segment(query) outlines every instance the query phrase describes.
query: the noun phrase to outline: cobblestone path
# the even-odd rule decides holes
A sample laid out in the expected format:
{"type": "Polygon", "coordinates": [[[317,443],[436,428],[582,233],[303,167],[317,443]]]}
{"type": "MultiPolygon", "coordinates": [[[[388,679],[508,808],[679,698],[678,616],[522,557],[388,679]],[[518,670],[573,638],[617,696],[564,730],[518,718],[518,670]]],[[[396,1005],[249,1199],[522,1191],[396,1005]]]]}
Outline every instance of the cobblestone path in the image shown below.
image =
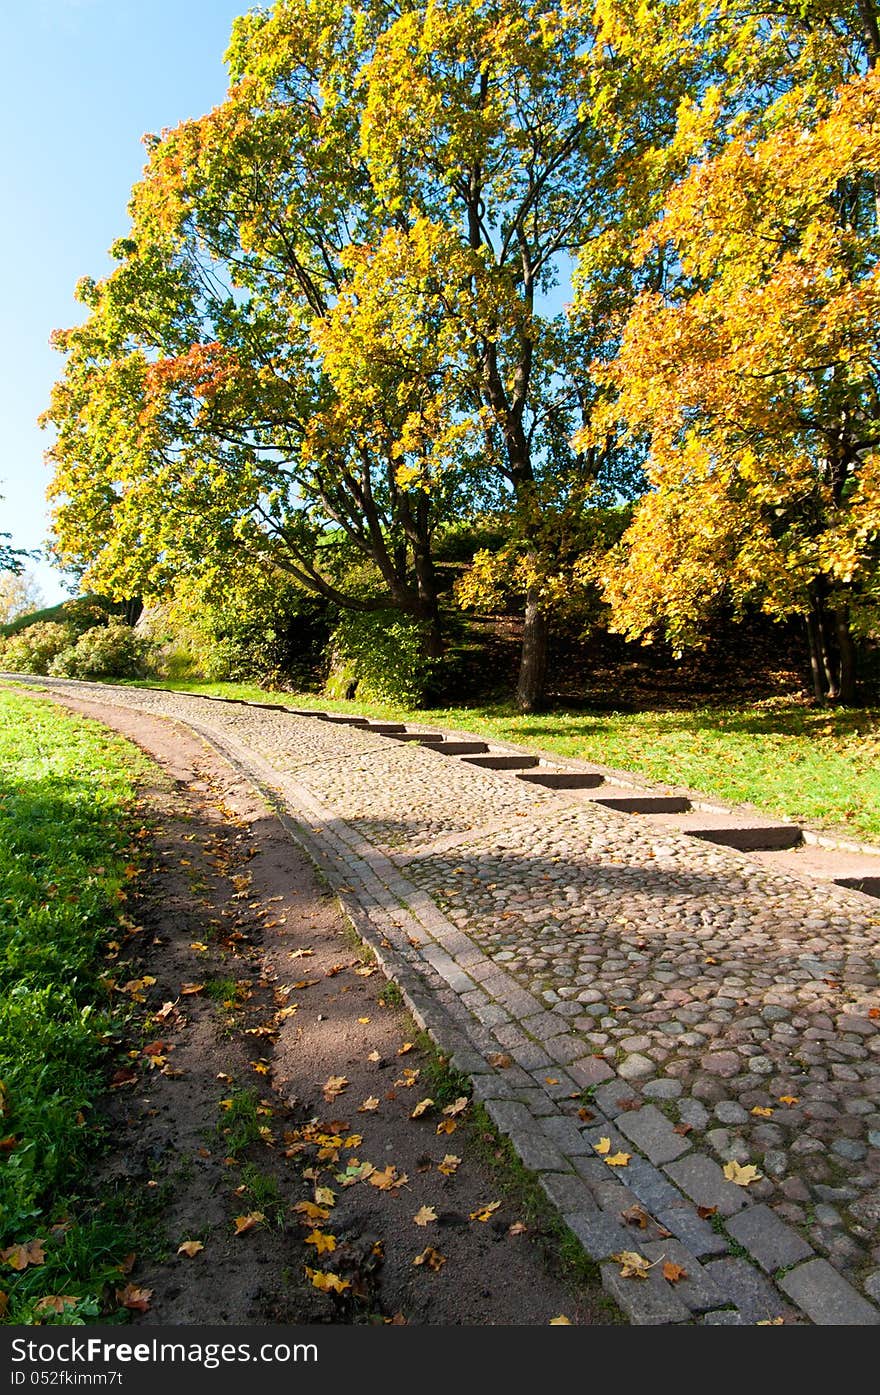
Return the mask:
{"type": "Polygon", "coordinates": [[[814,886],[740,854],[601,806],[370,731],[262,707],[162,692],[42,680],[44,686],[181,720],[198,730],[274,795],[424,1025],[474,1082],[474,1091],[601,1268],[606,1286],[635,1323],[743,1324],[778,1319],[834,1324],[880,1323],[880,904],[836,885],[814,886]],[[647,1281],[624,1279],[609,1256],[624,1249],[680,1264],[689,1276],[672,1285],[657,1264],[647,1281]],[[729,1162],[755,1167],[761,1178],[743,1187],[724,1176],[729,1162]]]}

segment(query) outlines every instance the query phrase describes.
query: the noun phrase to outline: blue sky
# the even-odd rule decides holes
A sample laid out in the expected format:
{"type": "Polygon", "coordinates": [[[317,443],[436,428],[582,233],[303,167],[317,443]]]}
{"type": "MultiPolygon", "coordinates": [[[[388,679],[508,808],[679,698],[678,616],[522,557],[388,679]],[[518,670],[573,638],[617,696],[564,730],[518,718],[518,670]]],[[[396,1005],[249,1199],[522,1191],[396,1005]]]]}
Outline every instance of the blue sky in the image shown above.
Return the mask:
{"type": "MultiPolygon", "coordinates": [[[[246,0],[57,0],[33,0],[3,7],[4,73],[0,91],[0,128],[3,146],[0,164],[0,262],[5,268],[0,317],[0,532],[10,532],[17,547],[39,547],[49,531],[45,490],[50,474],[42,459],[48,437],[35,425],[63,361],[47,344],[51,329],[81,320],[83,308],[72,299],[75,282],[84,274],[100,276],[110,268],[105,249],[127,229],[127,197],[145,162],[141,136],[203,113],[224,98],[226,75],[222,60],[234,17],[251,7],[246,0]]],[[[47,565],[32,567],[50,604],[65,596],[57,574],[47,565]]]]}

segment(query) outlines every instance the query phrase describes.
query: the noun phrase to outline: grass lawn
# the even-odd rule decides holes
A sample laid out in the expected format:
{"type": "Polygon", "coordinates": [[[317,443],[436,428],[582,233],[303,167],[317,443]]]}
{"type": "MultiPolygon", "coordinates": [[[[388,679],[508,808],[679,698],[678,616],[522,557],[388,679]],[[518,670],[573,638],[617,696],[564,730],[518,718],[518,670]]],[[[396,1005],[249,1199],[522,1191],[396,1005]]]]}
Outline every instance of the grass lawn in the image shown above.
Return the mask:
{"type": "Polygon", "coordinates": [[[9,1323],[79,1323],[102,1312],[101,1292],[121,1280],[120,1264],[131,1247],[131,1232],[122,1198],[114,1209],[113,1198],[85,1201],[88,1173],[101,1139],[92,1118],[93,1106],[106,1087],[106,1067],[112,1036],[120,1024],[112,1014],[104,957],[115,928],[124,923],[125,888],[135,870],[131,863],[132,805],[135,784],[151,767],[136,749],[95,725],[44,702],[0,690],[0,1320],[9,1323]]]}
{"type": "Polygon", "coordinates": [[[641,774],[660,781],[683,785],[728,802],[749,802],[771,815],[784,816],[844,831],[851,839],[880,840],[880,712],[876,709],[815,709],[799,703],[777,701],[750,707],[628,713],[552,713],[526,717],[505,706],[408,710],[385,704],[325,700],[312,693],[269,693],[251,684],[194,684],[169,685],[185,690],[267,700],[460,729],[568,757],[574,757],[641,774]]]}

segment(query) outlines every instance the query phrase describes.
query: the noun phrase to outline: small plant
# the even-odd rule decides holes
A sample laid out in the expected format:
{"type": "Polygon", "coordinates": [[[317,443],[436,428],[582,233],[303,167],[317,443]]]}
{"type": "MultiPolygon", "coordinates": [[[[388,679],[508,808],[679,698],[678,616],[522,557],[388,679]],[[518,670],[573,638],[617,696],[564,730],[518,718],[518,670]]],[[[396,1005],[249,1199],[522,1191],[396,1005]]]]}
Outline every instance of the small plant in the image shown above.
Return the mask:
{"type": "Polygon", "coordinates": [[[261,1172],[253,1163],[246,1163],[241,1170],[241,1184],[245,1187],[247,1194],[247,1205],[250,1210],[262,1212],[274,1225],[281,1227],[284,1221],[285,1203],[280,1193],[277,1180],[273,1176],[261,1172]]]}
{"type": "Polygon", "coordinates": [[[235,1156],[252,1144],[261,1141],[261,1124],[258,1098],[254,1090],[245,1089],[234,1092],[224,1105],[219,1130],[230,1153],[235,1156]]]}
{"type": "Polygon", "coordinates": [[[332,672],[337,673],[336,688],[327,695],[339,697],[351,696],[356,688],[357,696],[384,702],[419,705],[423,700],[437,661],[426,655],[424,629],[414,620],[395,612],[349,612],[345,613],[331,636],[332,672]]]}
{"type": "Polygon", "coordinates": [[[391,1008],[396,1008],[402,1006],[404,1001],[402,992],[397,983],[392,980],[388,980],[380,989],[378,999],[379,1005],[391,1008]]]}
{"type": "Polygon", "coordinates": [[[75,632],[72,625],[51,621],[33,623],[0,643],[0,668],[12,672],[46,675],[57,656],[75,643],[75,632]]]}
{"type": "Polygon", "coordinates": [[[50,662],[47,671],[50,675],[82,679],[119,678],[135,678],[144,676],[147,670],[147,657],[151,648],[148,642],[140,638],[122,617],[112,617],[105,626],[97,626],[87,630],[72,644],[58,652],[50,662]]]}

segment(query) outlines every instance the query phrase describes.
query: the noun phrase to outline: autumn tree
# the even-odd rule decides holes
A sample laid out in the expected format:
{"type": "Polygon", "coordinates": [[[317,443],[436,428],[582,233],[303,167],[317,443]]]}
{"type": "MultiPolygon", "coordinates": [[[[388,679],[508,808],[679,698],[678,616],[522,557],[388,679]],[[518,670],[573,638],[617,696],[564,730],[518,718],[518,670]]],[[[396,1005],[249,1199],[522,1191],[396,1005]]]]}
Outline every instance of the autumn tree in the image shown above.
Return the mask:
{"type": "Polygon", "coordinates": [[[806,621],[815,694],[830,700],[851,700],[855,681],[852,635],[876,627],[880,597],[880,371],[877,186],[880,169],[876,22],[868,5],[841,15],[814,5],[772,18],[742,5],[733,8],[703,43],[724,60],[727,82],[710,84],[682,111],[670,153],[689,167],[667,190],[663,214],[638,242],[635,254],[664,259],[664,284],[641,294],[626,322],[619,354],[604,377],[617,398],[604,417],[648,443],[649,488],[619,549],[602,571],[616,626],[631,637],[665,633],[677,648],[701,641],[721,599],[740,610],[754,603],[776,618],[801,615],[806,621]]]}
{"type": "Polygon", "coordinates": [[[402,426],[415,409],[404,377],[362,409],[338,395],[310,331],[340,295],[347,274],[344,251],[388,224],[391,214],[367,178],[358,143],[364,101],[356,78],[389,11],[379,3],[356,15],[347,7],[290,0],[271,13],[247,16],[235,25],[229,56],[232,84],[227,101],[205,117],[150,140],[149,166],[132,196],[132,231],[113,248],[120,266],[102,282],[83,281],[78,293],[91,312],[85,324],[55,337],[68,358],[44,421],[56,427],[54,497],[56,550],[61,561],[88,563],[87,582],[109,593],[155,595],[209,565],[234,578],[237,558],[283,571],[326,598],[353,609],[398,608],[424,624],[429,652],[441,645],[431,540],[438,521],[451,513],[456,471],[437,472],[402,426]],[[352,570],[362,575],[356,588],[345,585],[352,570]]]}

